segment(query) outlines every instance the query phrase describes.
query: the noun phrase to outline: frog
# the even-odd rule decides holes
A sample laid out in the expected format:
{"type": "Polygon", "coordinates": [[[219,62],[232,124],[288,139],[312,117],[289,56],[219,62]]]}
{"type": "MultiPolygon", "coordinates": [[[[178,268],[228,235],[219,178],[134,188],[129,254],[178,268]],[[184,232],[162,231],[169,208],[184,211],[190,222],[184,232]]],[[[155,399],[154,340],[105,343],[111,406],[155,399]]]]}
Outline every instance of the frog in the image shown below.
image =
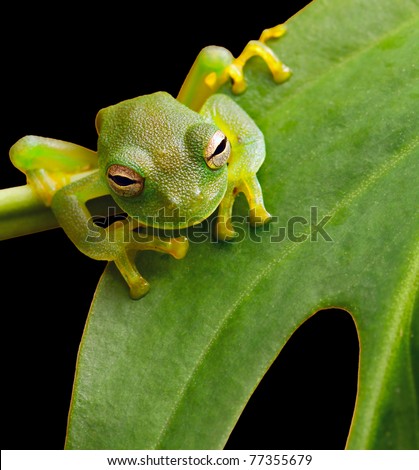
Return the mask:
{"type": "Polygon", "coordinates": [[[228,49],[218,46],[207,46],[198,54],[176,98],[163,90],[129,99],[99,110],[96,117],[97,151],[73,143],[51,138],[29,135],[18,140],[10,149],[10,158],[13,164],[26,175],[27,183],[45,205],[51,209],[62,229],[81,252],[94,259],[113,262],[125,280],[132,300],[140,299],[149,291],[150,285],[137,268],[137,254],[141,251],[150,250],[171,255],[176,259],[182,259],[188,251],[189,243],[186,235],[160,236],[154,230],[177,231],[201,223],[216,211],[214,236],[220,241],[233,240],[237,235],[232,224],[232,211],[237,194],[243,193],[249,205],[249,223],[257,227],[265,224],[272,218],[265,206],[257,173],[264,161],[266,152],[263,134],[249,114],[228,94],[222,92],[222,87],[230,83],[233,95],[243,93],[248,87],[243,73],[245,65],[253,57],[259,57],[265,62],[275,82],[282,83],[290,77],[291,71],[276,55],[267,44],[268,40],[280,37],[287,31],[284,24],[264,30],[258,40],[249,41],[236,59],[228,49]],[[92,216],[88,202],[106,196],[110,196],[123,216],[103,228],[96,223],[92,232],[92,216]]]}

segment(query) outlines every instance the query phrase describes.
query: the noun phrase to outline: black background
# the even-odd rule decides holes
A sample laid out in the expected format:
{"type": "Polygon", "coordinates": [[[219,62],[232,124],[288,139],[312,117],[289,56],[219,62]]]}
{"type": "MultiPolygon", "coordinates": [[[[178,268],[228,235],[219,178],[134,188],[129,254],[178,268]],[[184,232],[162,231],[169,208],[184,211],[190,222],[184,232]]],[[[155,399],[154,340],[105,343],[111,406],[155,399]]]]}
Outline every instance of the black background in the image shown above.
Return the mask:
{"type": "MultiPolygon", "coordinates": [[[[8,160],[8,148],[23,135],[32,134],[62,139],[96,149],[94,121],[97,110],[125,99],[160,90],[176,95],[188,70],[200,49],[209,44],[223,45],[238,55],[248,40],[257,38],[264,28],[283,22],[309,2],[301,0],[276,2],[269,7],[262,3],[225,5],[193,3],[192,8],[178,3],[140,5],[117,2],[92,10],[63,3],[58,7],[42,10],[39,6],[11,7],[3,18],[10,26],[2,31],[3,56],[2,79],[3,103],[0,163],[0,189],[25,183],[24,177],[8,160]]],[[[1,242],[2,306],[2,449],[59,449],[63,447],[68,409],[78,346],[93,293],[105,264],[85,257],[72,245],[60,229],[1,242]]],[[[228,449],[338,449],[344,447],[355,400],[358,353],[357,335],[350,316],[343,311],[331,310],[318,313],[298,330],[269,371],[253,396],[227,444],[228,449]]]]}

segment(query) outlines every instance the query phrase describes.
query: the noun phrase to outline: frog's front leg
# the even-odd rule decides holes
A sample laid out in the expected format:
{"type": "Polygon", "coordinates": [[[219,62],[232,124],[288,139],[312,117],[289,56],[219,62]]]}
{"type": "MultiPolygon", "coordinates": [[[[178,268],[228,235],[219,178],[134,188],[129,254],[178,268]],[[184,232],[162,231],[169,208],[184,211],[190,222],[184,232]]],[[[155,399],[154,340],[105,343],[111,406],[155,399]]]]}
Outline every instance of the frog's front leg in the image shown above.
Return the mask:
{"type": "Polygon", "coordinates": [[[13,145],[10,150],[10,158],[13,164],[27,176],[27,182],[35,191],[46,206],[50,206],[52,198],[56,191],[62,187],[96,169],[98,165],[97,153],[91,150],[73,143],[55,139],[29,135],[22,138],[13,145]]]}
{"type": "Polygon", "coordinates": [[[255,123],[242,108],[226,95],[216,94],[209,98],[201,110],[201,114],[211,119],[230,141],[231,151],[228,161],[228,186],[224,197],[220,204],[217,219],[217,238],[223,240],[232,238],[237,235],[232,226],[231,220],[232,210],[236,196],[243,192],[248,202],[250,211],[250,223],[256,226],[265,224],[271,217],[265,208],[262,191],[256,175],[265,158],[265,147],[264,136],[255,123]]]}
{"type": "Polygon", "coordinates": [[[149,283],[142,277],[137,268],[135,262],[138,251],[150,250],[170,254],[176,259],[182,259],[186,254],[188,249],[189,243],[187,238],[183,236],[171,238],[162,238],[153,234],[149,235],[140,234],[134,230],[139,226],[133,218],[128,218],[126,222],[127,226],[125,228],[123,222],[116,222],[114,229],[118,243],[124,244],[124,249],[120,251],[118,255],[114,260],[115,263],[128,285],[130,290],[130,295],[132,299],[139,299],[145,295],[149,289],[149,283]]]}
{"type": "Polygon", "coordinates": [[[188,248],[188,240],[184,237],[168,239],[162,239],[153,235],[136,235],[133,231],[139,227],[137,219],[129,217],[123,221],[117,221],[105,229],[94,224],[92,216],[86,206],[86,202],[94,198],[99,197],[108,191],[104,181],[100,178],[97,172],[62,188],[55,194],[52,200],[51,207],[58,221],[69,237],[79,250],[91,258],[101,260],[114,261],[130,289],[130,294],[133,299],[139,299],[149,291],[149,284],[141,275],[136,266],[135,259],[138,251],[151,250],[167,253],[178,259],[184,257],[188,248]]]}

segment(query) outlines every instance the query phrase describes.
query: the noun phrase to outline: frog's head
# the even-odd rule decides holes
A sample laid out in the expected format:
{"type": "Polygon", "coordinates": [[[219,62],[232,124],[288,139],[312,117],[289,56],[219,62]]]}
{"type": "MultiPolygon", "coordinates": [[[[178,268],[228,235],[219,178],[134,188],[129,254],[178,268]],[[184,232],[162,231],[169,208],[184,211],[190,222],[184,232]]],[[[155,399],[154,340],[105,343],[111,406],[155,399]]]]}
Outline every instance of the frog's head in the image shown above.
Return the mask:
{"type": "Polygon", "coordinates": [[[207,217],[216,209],[225,193],[227,184],[227,172],[226,163],[230,153],[230,144],[222,132],[213,124],[208,122],[199,114],[191,110],[166,93],[160,92],[125,101],[100,111],[97,116],[99,168],[107,182],[111,194],[118,205],[132,217],[137,217],[141,223],[150,226],[169,229],[186,227],[199,222],[207,217]]]}

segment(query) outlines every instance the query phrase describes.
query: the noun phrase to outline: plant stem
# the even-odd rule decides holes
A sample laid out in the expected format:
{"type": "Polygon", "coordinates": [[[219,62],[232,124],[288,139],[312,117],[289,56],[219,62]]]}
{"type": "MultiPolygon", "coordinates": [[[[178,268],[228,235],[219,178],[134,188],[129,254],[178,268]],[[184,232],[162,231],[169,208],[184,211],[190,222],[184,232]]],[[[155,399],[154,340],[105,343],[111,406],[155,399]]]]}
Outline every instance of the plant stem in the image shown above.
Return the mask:
{"type": "Polygon", "coordinates": [[[4,189],[0,190],[0,240],[3,240],[51,229],[59,227],[59,225],[53,213],[50,208],[45,206],[41,199],[36,195],[29,185],[22,186],[4,189]]]}
{"type": "MultiPolygon", "coordinates": [[[[0,240],[5,240],[10,238],[17,237],[51,229],[58,228],[59,224],[51,209],[47,207],[32,188],[28,184],[26,185],[0,190],[0,240]]],[[[91,200],[88,204],[88,208],[93,215],[99,217],[107,217],[118,214],[124,213],[116,204],[114,200],[108,195],[91,200]]],[[[79,175],[74,175],[74,181],[81,177],[79,175]]]]}

